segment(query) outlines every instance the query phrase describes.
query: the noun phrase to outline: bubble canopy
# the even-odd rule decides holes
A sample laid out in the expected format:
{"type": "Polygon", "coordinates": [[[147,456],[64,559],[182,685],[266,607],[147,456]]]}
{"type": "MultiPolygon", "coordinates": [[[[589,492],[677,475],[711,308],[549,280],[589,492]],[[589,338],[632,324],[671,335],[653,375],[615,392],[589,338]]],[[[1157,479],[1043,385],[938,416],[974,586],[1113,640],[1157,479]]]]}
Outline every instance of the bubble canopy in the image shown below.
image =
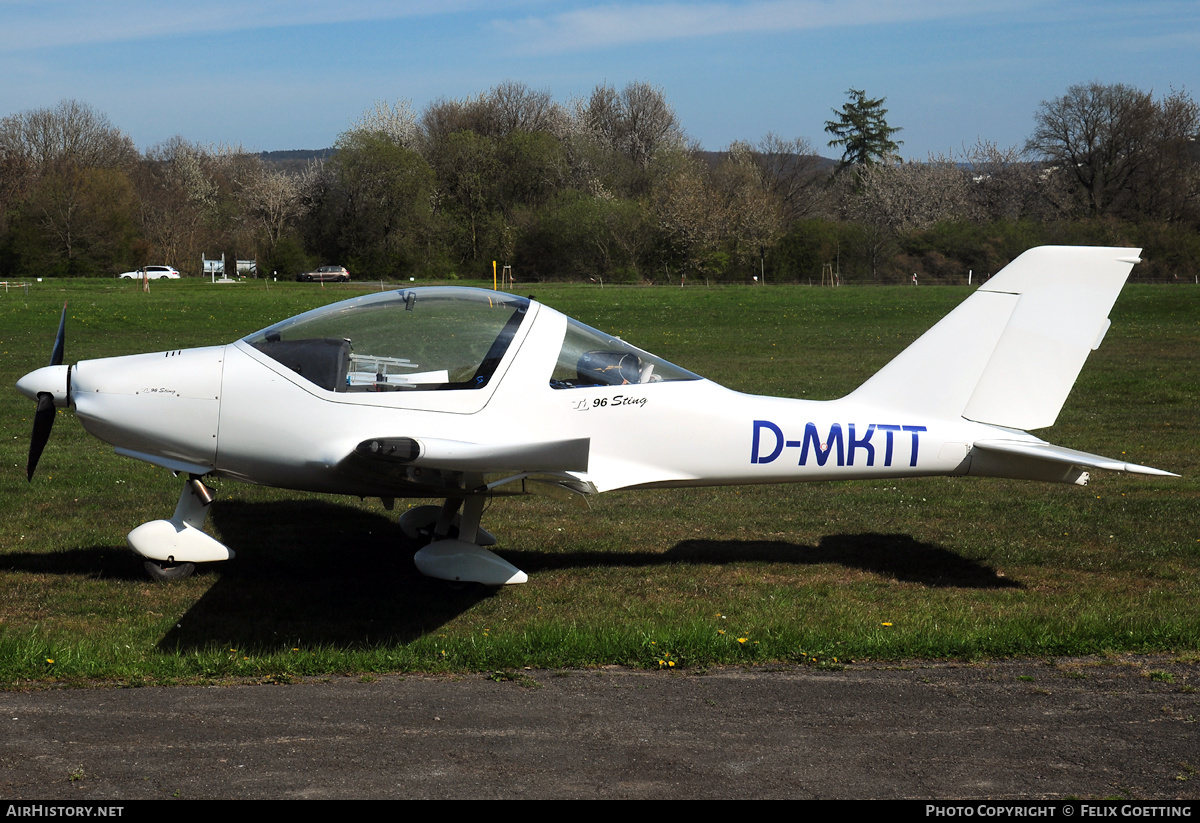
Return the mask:
{"type": "Polygon", "coordinates": [[[531,305],[525,298],[485,290],[448,287],[432,287],[385,292],[344,301],[298,315],[244,338],[247,343],[321,387],[333,391],[387,391],[455,389],[478,389],[487,385],[531,305]]]}
{"type": "MultiPolygon", "coordinates": [[[[487,386],[532,306],[527,298],[480,289],[453,287],[424,287],[363,296],[309,311],[247,336],[243,341],[325,390],[336,392],[470,390],[487,386]]],[[[599,331],[570,319],[554,372],[545,376],[550,386],[560,389],[699,379],[698,376],[599,331]]]]}

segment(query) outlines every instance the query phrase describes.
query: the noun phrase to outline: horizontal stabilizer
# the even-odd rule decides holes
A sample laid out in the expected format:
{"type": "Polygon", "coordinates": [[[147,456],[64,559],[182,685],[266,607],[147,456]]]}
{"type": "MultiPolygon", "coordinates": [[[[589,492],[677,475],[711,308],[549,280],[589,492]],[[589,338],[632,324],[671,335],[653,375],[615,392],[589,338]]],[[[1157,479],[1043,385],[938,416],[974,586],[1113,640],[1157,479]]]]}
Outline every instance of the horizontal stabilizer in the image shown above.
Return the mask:
{"type": "Polygon", "coordinates": [[[979,476],[1007,477],[1017,479],[1028,479],[1086,484],[1088,476],[1084,469],[1098,469],[1151,475],[1175,477],[1179,475],[1162,470],[1050,444],[1008,440],[988,440],[974,442],[969,474],[979,476]]]}

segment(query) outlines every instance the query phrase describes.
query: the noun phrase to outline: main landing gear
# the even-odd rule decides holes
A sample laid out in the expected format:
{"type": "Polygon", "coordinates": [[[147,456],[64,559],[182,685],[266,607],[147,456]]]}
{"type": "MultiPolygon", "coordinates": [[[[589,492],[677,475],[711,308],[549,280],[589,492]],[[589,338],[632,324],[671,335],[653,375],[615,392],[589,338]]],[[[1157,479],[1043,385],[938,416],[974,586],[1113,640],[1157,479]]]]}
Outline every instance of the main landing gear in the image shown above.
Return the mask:
{"type": "Polygon", "coordinates": [[[421,506],[409,510],[400,517],[399,524],[407,535],[414,538],[431,534],[433,541],[417,552],[414,561],[419,571],[426,576],[453,582],[475,582],[487,586],[496,586],[525,583],[528,576],[522,571],[485,548],[495,544],[496,538],[478,525],[487,499],[484,495],[471,495],[464,498],[447,498],[443,506],[421,506]]]}

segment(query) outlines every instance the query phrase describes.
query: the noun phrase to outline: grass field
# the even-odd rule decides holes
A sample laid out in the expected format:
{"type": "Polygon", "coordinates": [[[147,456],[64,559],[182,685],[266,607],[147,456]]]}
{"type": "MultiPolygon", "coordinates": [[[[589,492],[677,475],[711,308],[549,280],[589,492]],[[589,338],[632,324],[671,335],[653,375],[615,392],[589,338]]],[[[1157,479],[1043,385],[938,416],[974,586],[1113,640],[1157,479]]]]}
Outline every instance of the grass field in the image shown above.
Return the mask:
{"type": "MultiPolygon", "coordinates": [[[[62,411],[32,485],[23,476],[34,405],[11,388],[18,376],[47,362],[62,302],[69,300],[66,361],[226,342],[307,308],[381,287],[255,282],[224,287],[193,281],[153,284],[151,293],[114,281],[65,281],[0,292],[0,658],[0,686],[104,680],[134,684],[246,677],[277,681],[304,674],[504,669],[612,664],[659,667],[784,660],[836,666],[848,660],[1168,651],[1200,657],[1200,288],[1129,285],[1117,303],[1105,345],[1092,355],[1055,428],[1039,433],[1055,443],[1180,472],[1180,480],[1095,473],[1085,488],[972,478],[617,493],[595,498],[591,512],[541,498],[497,500],[483,517],[502,555],[530,573],[530,584],[497,591],[450,590],[417,574],[410,559],[414,549],[378,501],[322,497],[220,481],[208,528],[239,555],[176,584],[152,585],[123,540],[131,527],[172,513],[180,483],[164,470],[116,456],[62,411]]],[[[551,305],[737,390],[818,399],[834,398],[854,387],[969,294],[967,288],[608,288],[538,285],[524,288],[551,305]]]]}

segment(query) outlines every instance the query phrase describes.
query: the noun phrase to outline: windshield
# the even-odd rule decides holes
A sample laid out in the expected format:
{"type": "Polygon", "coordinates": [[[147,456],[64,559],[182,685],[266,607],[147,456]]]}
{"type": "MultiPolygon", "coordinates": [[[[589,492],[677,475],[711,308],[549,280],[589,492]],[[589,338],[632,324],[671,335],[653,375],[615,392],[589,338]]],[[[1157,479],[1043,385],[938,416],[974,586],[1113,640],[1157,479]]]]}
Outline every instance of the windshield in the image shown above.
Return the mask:
{"type": "Polygon", "coordinates": [[[398,290],[352,299],[304,313],[244,338],[247,343],[322,388],[337,392],[424,391],[452,389],[477,389],[486,386],[508,348],[529,307],[528,299],[485,290],[446,287],[398,290]]]}

